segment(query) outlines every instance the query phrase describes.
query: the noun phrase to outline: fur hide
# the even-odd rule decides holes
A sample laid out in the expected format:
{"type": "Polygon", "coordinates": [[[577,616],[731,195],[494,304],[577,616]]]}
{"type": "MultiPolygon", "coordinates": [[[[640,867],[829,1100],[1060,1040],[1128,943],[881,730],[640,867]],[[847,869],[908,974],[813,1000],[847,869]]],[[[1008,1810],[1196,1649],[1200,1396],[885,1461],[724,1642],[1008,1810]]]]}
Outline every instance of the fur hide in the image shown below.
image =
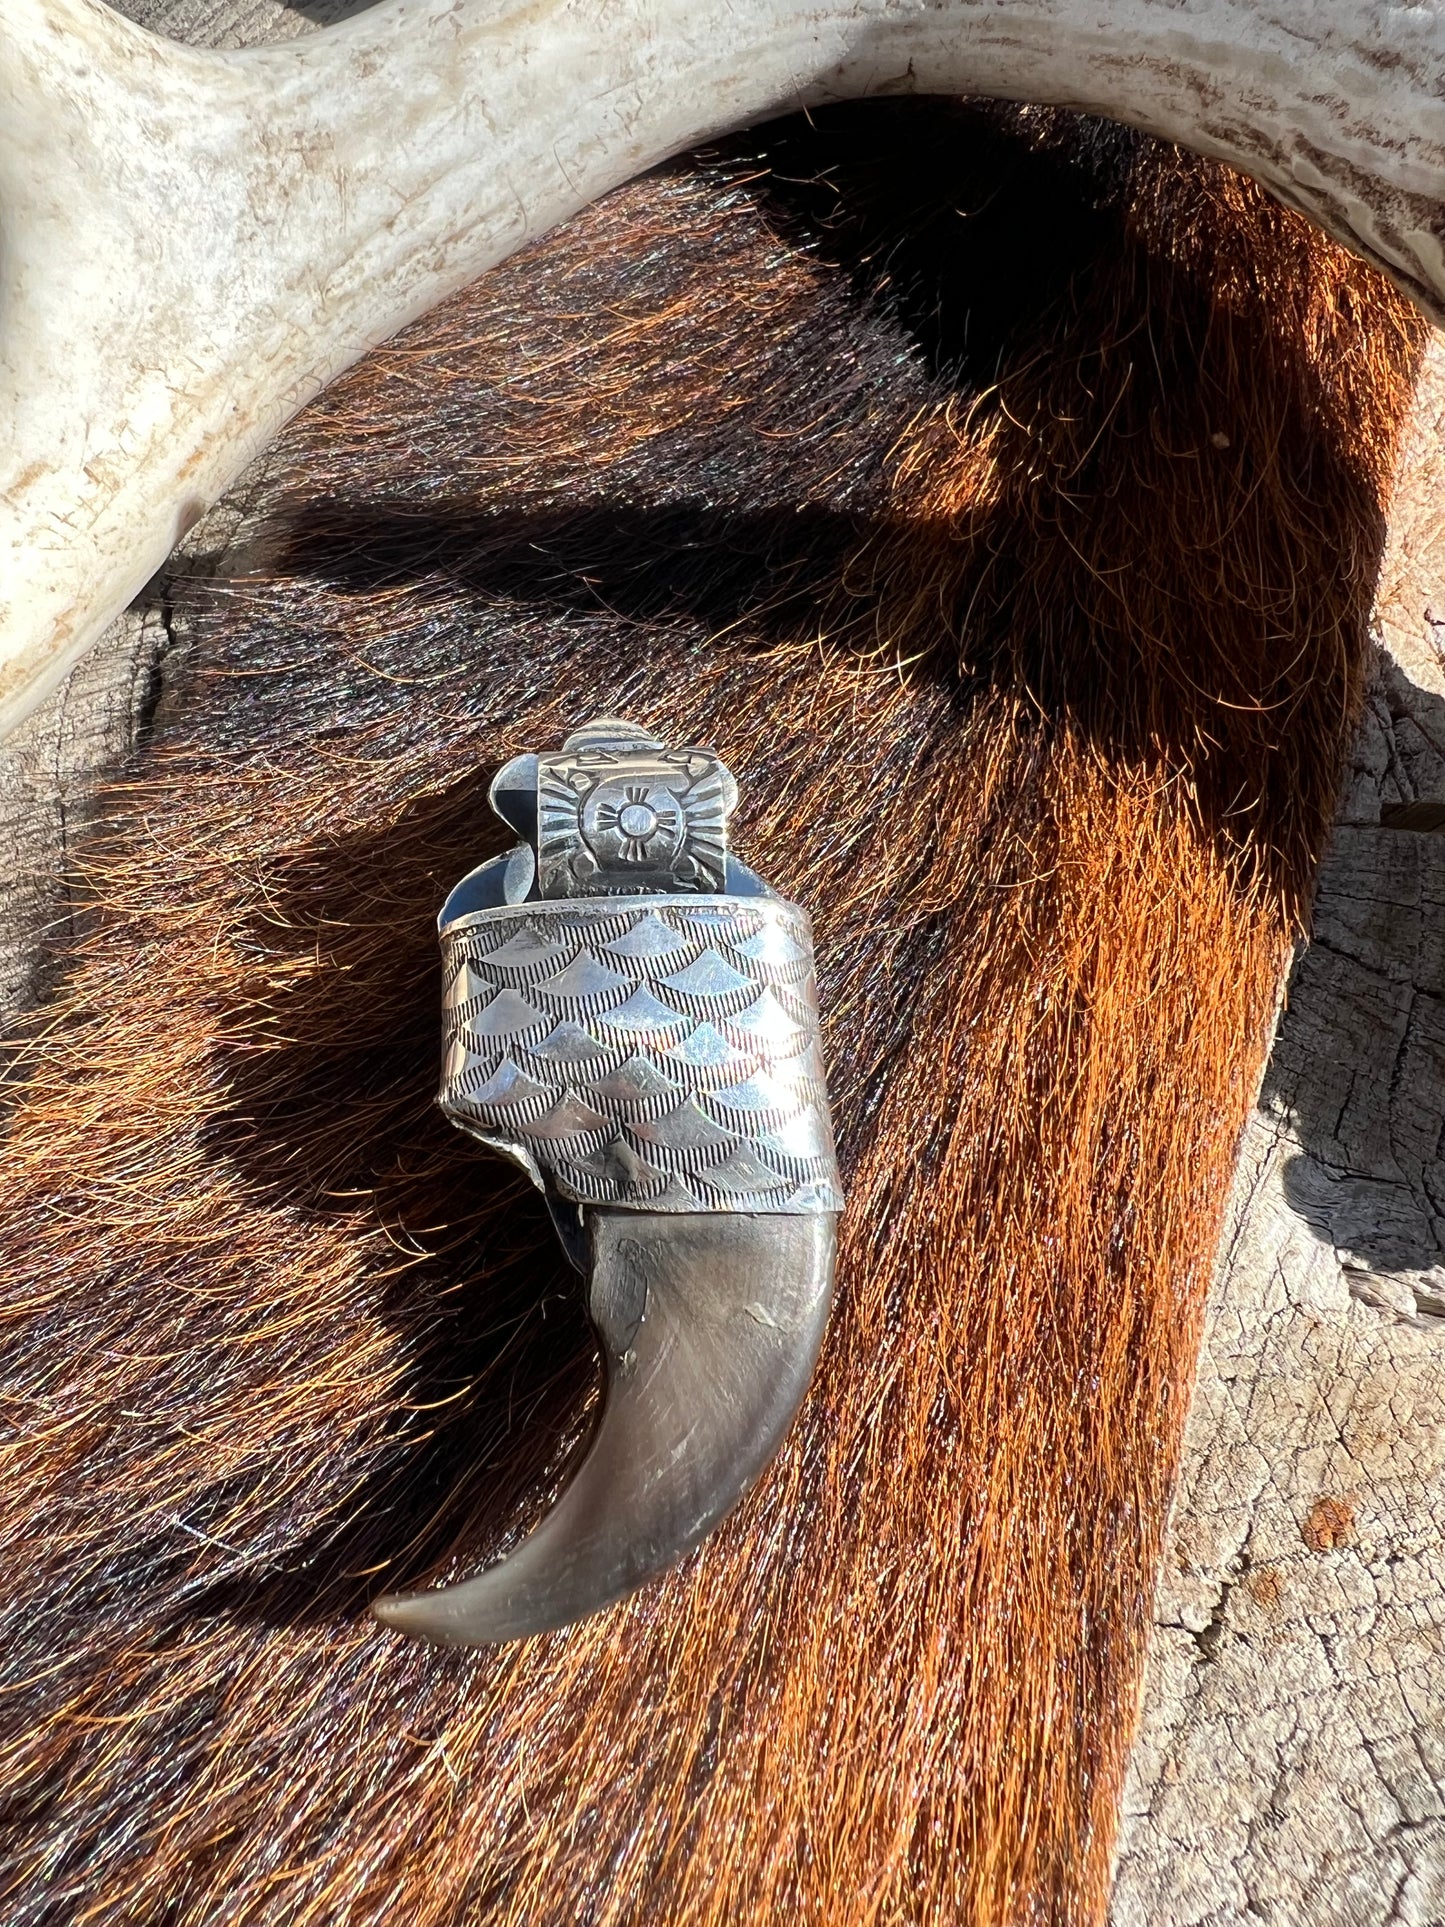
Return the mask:
{"type": "Polygon", "coordinates": [[[5,1280],[4,1917],[11,1927],[392,1927],[946,1923],[963,1927],[1080,1927],[1101,1920],[1158,1550],[1234,1146],[1261,1068],[1282,970],[1302,929],[1357,694],[1388,481],[1422,331],[1385,285],[1242,180],[1131,135],[1036,111],[912,101],[783,124],[633,183],[371,357],[296,424],[276,457],[261,542],[246,573],[173,587],[176,635],[144,753],[110,787],[76,880],[91,908],[14,1046],[0,1208],[5,1280]],[[838,1303],[816,1382],[777,1466],[686,1568],[578,1629],[489,1653],[439,1652],[384,1633],[363,1612],[374,1591],[476,1570],[535,1518],[585,1432],[596,1366],[577,1296],[534,1193],[435,1111],[439,989],[433,916],[450,883],[505,840],[484,805],[490,772],[602,710],[719,747],[742,783],[738,852],[813,911],[846,1182],[838,1303]]]}

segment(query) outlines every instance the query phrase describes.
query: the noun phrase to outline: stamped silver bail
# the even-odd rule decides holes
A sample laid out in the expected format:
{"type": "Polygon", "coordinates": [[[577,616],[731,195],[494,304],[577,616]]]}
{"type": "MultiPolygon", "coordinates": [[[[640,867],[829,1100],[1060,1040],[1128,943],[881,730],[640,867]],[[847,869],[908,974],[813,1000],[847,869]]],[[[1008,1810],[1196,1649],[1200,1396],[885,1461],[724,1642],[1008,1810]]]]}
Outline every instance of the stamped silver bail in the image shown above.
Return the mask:
{"type": "Polygon", "coordinates": [[[441,1106],[455,1125],[522,1166],[545,1195],[567,1255],[587,1279],[587,1307],[603,1351],[606,1385],[600,1418],[585,1457],[556,1504],[516,1551],[477,1577],[438,1591],[378,1598],[372,1609],[385,1623],[445,1644],[482,1645],[549,1630],[604,1609],[689,1554],[767,1469],[812,1376],[831,1300],[840,1191],[824,1080],[810,919],[731,854],[728,834],[738,786],[713,749],[671,748],[631,722],[603,717],[570,735],[559,751],[513,758],[491,784],[491,806],[521,839],[515,849],[475,869],[452,890],[439,916],[444,982],[441,1106]]]}

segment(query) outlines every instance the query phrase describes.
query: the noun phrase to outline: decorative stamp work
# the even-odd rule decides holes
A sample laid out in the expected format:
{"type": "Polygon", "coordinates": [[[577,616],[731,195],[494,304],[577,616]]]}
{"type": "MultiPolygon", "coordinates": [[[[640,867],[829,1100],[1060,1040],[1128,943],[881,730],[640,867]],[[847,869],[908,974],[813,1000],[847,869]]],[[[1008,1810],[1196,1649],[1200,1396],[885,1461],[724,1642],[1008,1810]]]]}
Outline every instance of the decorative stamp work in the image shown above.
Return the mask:
{"type": "Polygon", "coordinates": [[[667,748],[648,733],[604,719],[570,736],[563,749],[537,758],[538,885],[543,898],[671,892],[721,892],[726,889],[727,822],[738,800],[736,783],[714,751],[698,747],[667,748]]]}
{"type": "Polygon", "coordinates": [[[801,908],[777,899],[661,894],[643,898],[557,899],[476,912],[443,932],[445,1053],[440,1103],[462,1127],[525,1166],[537,1182],[572,1202],[653,1210],[809,1213],[842,1208],[820,1052],[810,922],[801,908]]]}

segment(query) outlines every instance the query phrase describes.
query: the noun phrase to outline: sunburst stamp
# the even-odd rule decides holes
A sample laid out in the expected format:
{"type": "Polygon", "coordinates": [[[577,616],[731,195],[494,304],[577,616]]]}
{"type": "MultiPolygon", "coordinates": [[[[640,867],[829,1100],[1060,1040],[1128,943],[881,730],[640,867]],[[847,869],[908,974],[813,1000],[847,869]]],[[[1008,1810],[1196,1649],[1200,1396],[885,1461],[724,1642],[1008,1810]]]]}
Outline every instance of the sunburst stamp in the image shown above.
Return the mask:
{"type": "Polygon", "coordinates": [[[614,719],[604,719],[570,735],[560,751],[538,757],[538,887],[542,898],[675,892],[721,892],[725,887],[728,821],[737,801],[737,783],[713,750],[698,747],[666,748],[655,736],[614,719]]]}

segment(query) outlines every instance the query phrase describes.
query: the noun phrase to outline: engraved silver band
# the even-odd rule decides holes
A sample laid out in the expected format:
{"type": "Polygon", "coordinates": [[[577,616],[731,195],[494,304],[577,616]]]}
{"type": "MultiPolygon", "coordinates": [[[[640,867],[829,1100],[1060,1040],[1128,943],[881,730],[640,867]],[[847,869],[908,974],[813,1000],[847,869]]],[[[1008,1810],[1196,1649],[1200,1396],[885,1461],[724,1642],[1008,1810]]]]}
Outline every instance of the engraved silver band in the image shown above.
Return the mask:
{"type": "Polygon", "coordinates": [[[824,1082],[810,923],[803,909],[775,897],[678,894],[553,900],[477,910],[443,927],[444,1054],[440,1104],[456,1124],[523,1165],[544,1188],[575,1203],[658,1211],[831,1212],[842,1205],[824,1082]]]}

